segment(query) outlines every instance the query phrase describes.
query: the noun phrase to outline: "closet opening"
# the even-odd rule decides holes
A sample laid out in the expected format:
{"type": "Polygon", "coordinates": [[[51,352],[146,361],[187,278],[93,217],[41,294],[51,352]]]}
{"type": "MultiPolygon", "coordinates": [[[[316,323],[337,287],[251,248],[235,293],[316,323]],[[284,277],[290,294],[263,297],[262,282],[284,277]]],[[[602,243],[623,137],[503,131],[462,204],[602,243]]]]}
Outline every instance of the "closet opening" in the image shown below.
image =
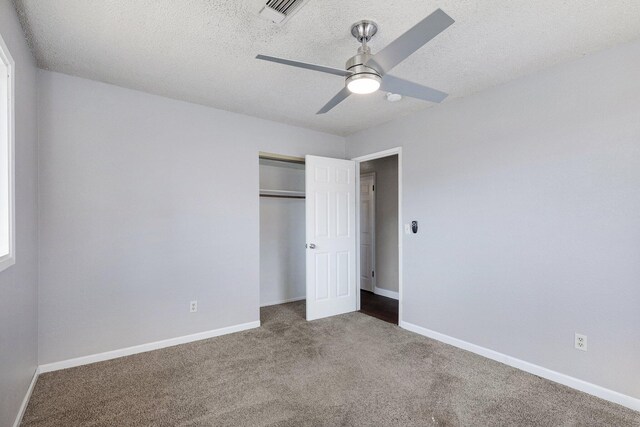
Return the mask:
{"type": "Polygon", "coordinates": [[[260,306],[264,307],[306,299],[305,227],[305,159],[301,158],[261,152],[259,156],[259,194],[260,216],[260,306]]]}
{"type": "Polygon", "coordinates": [[[359,241],[360,263],[359,273],[360,291],[360,312],[398,325],[399,315],[400,265],[399,256],[400,244],[399,191],[399,154],[392,154],[359,161],[359,226],[359,241]]]}

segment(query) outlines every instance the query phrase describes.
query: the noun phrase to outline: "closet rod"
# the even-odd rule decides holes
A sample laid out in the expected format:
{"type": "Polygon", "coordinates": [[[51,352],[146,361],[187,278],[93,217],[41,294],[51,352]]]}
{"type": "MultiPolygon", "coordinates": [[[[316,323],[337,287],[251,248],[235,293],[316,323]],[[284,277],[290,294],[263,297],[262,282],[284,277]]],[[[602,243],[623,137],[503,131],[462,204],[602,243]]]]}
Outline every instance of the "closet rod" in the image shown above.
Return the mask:
{"type": "Polygon", "coordinates": [[[292,163],[305,164],[305,159],[301,157],[290,156],[273,153],[263,152],[259,152],[259,159],[279,161],[292,163]]]}
{"type": "Polygon", "coordinates": [[[283,195],[278,195],[264,194],[260,194],[260,197],[282,198],[299,199],[304,199],[307,197],[303,196],[283,195]]]}

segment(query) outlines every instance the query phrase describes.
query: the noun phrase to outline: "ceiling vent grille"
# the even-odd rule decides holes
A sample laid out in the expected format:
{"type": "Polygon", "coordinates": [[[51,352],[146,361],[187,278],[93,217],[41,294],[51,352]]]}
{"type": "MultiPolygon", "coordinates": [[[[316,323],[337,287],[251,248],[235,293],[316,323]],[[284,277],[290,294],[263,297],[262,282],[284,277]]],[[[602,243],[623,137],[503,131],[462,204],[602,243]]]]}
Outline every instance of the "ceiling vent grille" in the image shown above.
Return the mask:
{"type": "Polygon", "coordinates": [[[303,5],[310,0],[268,0],[266,4],[260,12],[260,16],[277,24],[284,24],[289,19],[298,11],[300,10],[303,5]]]}

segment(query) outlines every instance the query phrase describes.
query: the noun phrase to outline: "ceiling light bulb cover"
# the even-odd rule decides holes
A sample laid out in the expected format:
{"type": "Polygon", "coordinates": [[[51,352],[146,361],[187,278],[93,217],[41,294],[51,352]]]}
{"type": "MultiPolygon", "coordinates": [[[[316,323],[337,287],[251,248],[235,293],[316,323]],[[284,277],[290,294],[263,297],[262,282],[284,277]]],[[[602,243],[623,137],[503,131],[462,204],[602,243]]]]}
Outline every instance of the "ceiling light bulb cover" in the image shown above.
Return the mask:
{"type": "Polygon", "coordinates": [[[361,74],[357,74],[353,76],[347,78],[347,87],[349,91],[355,94],[368,94],[372,93],[376,91],[380,88],[381,80],[380,76],[374,74],[365,73],[361,74]]]}

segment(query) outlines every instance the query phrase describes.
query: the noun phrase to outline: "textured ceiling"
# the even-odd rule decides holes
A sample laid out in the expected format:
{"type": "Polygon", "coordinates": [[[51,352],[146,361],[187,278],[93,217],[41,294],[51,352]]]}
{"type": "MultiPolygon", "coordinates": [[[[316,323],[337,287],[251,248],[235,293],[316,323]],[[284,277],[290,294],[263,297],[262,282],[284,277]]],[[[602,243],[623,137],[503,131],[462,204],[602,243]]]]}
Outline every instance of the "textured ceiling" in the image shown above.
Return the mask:
{"type": "Polygon", "coordinates": [[[316,111],[343,87],[343,80],[338,77],[255,60],[258,53],[339,67],[357,50],[357,43],[349,33],[350,25],[360,19],[374,19],[381,28],[370,44],[375,53],[439,6],[455,19],[456,23],[393,70],[392,74],[448,92],[451,100],[513,79],[560,62],[640,37],[640,0],[401,0],[311,0],[283,27],[261,19],[257,14],[266,0],[15,0],[24,27],[41,68],[47,69],[237,112],[343,135],[357,131],[434,105],[407,98],[397,103],[388,103],[381,92],[366,96],[352,97],[324,116],[315,116],[316,111]]]}

